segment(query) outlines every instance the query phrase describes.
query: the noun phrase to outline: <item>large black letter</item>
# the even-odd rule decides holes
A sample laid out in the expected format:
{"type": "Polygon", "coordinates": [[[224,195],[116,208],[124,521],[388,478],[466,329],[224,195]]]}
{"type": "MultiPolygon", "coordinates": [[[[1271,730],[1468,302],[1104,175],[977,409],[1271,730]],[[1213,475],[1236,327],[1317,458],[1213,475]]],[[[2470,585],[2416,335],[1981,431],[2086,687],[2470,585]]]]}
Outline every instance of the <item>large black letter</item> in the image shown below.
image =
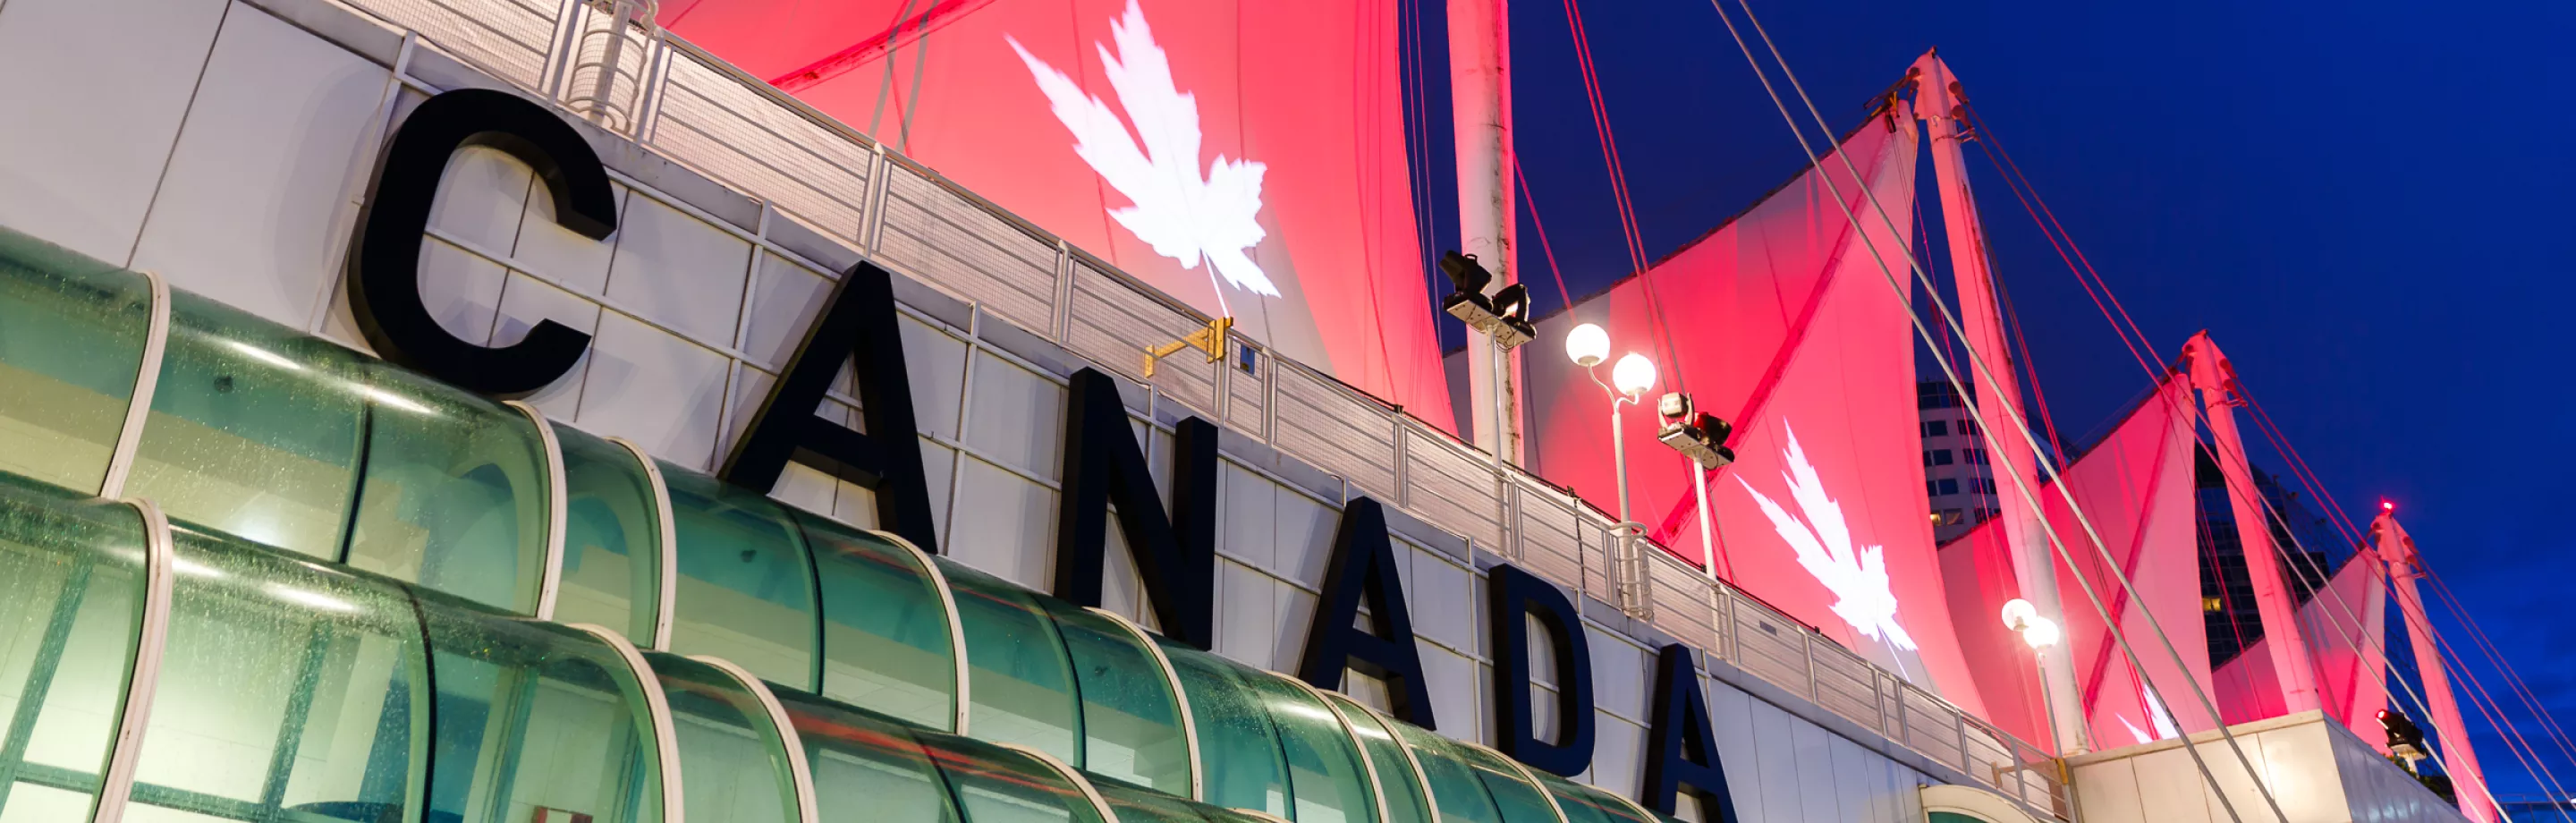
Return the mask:
{"type": "Polygon", "coordinates": [[[1322,586],[1322,595],[1310,628],[1300,666],[1299,678],[1319,688],[1339,691],[1345,666],[1388,682],[1394,716],[1425,729],[1436,729],[1433,713],[1382,509],[1376,501],[1362,496],[1348,501],[1342,513],[1322,586]],[[1373,632],[1356,629],[1357,612],[1364,596],[1371,613],[1373,632]]]}
{"type": "Polygon", "coordinates": [[[1217,466],[1217,427],[1197,417],[1185,418],[1176,426],[1172,510],[1167,518],[1146,461],[1136,442],[1114,379],[1087,366],[1072,375],[1064,424],[1063,478],[1056,546],[1054,595],[1078,606],[1100,606],[1108,504],[1115,503],[1122,532],[1164,634],[1203,651],[1212,645],[1217,466]]]}
{"type": "Polygon", "coordinates": [[[1554,585],[1511,565],[1496,565],[1488,576],[1489,636],[1492,640],[1497,749],[1529,766],[1570,778],[1581,774],[1591,763],[1595,738],[1593,687],[1586,635],[1574,606],[1554,585]],[[1556,666],[1559,742],[1552,744],[1539,740],[1534,719],[1528,618],[1536,618],[1547,631],[1556,666]]]}
{"type": "Polygon", "coordinates": [[[613,194],[604,166],[578,132],[540,105],[506,92],[465,88],[433,96],[408,115],[379,159],[346,262],[346,288],[357,326],[385,359],[468,389],[505,398],[525,396],[560,378],[580,359],[590,336],[549,319],[538,323],[520,343],[495,349],[459,339],[438,325],[421,297],[418,266],[425,231],[445,168],[454,152],[469,146],[492,146],[530,166],[551,196],[558,224],[593,239],[605,239],[618,224],[613,194]]]}
{"type": "Polygon", "coordinates": [[[1702,807],[1702,819],[1715,823],[1736,823],[1737,819],[1689,647],[1672,643],[1661,648],[1658,660],[1642,798],[1644,805],[1667,816],[1675,813],[1677,791],[1686,787],[1695,793],[1702,807]]]}
{"type": "Polygon", "coordinates": [[[860,262],[843,274],[822,314],[806,332],[786,370],[751,421],[718,475],[728,482],[767,494],[791,459],[874,491],[879,525],[932,553],[939,552],[925,480],[908,376],[889,273],[869,262],[860,262]],[[851,363],[866,434],[818,417],[815,413],[844,361],[851,363]]]}

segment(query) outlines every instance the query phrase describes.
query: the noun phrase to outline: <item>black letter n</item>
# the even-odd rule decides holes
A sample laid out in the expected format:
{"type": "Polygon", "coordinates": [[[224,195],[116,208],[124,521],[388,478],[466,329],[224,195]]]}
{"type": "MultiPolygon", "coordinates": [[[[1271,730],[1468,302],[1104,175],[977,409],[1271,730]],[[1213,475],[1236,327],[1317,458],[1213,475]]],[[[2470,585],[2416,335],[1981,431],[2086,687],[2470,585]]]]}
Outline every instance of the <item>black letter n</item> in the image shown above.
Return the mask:
{"type": "Polygon", "coordinates": [[[888,272],[871,263],[860,262],[843,274],[821,316],[810,326],[783,375],[757,411],[718,475],[727,482],[766,494],[792,459],[874,491],[879,525],[930,553],[939,552],[924,475],[905,360],[888,272]],[[819,417],[815,413],[844,361],[852,364],[865,435],[819,417]]]}
{"type": "Polygon", "coordinates": [[[1071,375],[1064,427],[1063,482],[1056,536],[1054,595],[1080,607],[1101,605],[1108,505],[1115,503],[1121,530],[1164,634],[1203,651],[1212,648],[1217,466],[1217,428],[1193,416],[1176,425],[1172,504],[1168,517],[1130,425],[1114,378],[1086,367],[1071,375]]]}

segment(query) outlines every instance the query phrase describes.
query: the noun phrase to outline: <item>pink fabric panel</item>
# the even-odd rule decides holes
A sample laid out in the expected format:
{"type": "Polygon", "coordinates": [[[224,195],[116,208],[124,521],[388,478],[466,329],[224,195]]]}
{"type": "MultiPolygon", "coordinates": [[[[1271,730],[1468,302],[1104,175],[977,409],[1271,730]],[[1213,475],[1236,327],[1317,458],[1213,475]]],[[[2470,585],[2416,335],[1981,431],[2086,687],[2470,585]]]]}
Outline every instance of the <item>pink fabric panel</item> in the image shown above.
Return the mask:
{"type": "MultiPolygon", "coordinates": [[[[1425,287],[1407,173],[1393,0],[1329,4],[1260,0],[1225,3],[1134,0],[1172,77],[1169,91],[1129,99],[1111,85],[1105,62],[1145,63],[1145,49],[1129,52],[1114,38],[1112,24],[1126,15],[1130,0],[875,0],[837,4],[788,0],[694,0],[666,4],[661,18],[683,36],[761,78],[795,71],[852,45],[884,41],[888,22],[933,14],[926,39],[905,26],[892,55],[863,49],[849,70],[812,81],[790,79],[798,98],[1209,315],[1232,311],[1237,331],[1448,430],[1453,424],[1425,287]],[[1261,238],[1214,254],[1243,253],[1278,294],[1215,279],[1211,261],[1190,255],[1167,256],[1111,212],[1139,205],[1075,150],[1080,140],[1013,41],[1047,69],[1071,79],[1076,112],[1095,99],[1116,117],[1116,138],[1196,134],[1195,157],[1152,157],[1154,173],[1209,178],[1216,163],[1251,161],[1263,165],[1251,218],[1261,238]]],[[[1198,207],[1160,210],[1154,220],[1179,223],[1227,211],[1194,200],[1198,207]]],[[[1242,237],[1242,221],[1228,217],[1224,237],[1242,237]]],[[[1239,185],[1221,201],[1243,202],[1239,185]]]]}
{"type": "MultiPolygon", "coordinates": [[[[1616,494],[1606,392],[1566,359],[1562,349],[1566,332],[1579,323],[1599,323],[1612,337],[1612,359],[1631,351],[1649,355],[1664,374],[1663,392],[1687,383],[1701,409],[1741,425],[1757,389],[1785,363],[1823,284],[1852,243],[1852,227],[1829,197],[1821,172],[1810,169],[1746,212],[1654,265],[1651,276],[1680,359],[1678,370],[1652,315],[1644,282],[1633,277],[1543,320],[1523,360],[1530,467],[1540,475],[1569,488],[1605,512],[1616,509],[1616,494]]],[[[1631,408],[1626,417],[1634,516],[1654,530],[1677,505],[1690,499],[1689,476],[1682,460],[1651,440],[1658,424],[1651,408],[1631,408]]],[[[1882,203],[1911,207],[1915,139],[1912,127],[1894,133],[1874,121],[1853,132],[1843,147],[1866,177],[1878,181],[1882,203]]],[[[1834,175],[1834,185],[1861,214],[1868,214],[1862,190],[1837,157],[1827,156],[1821,166],[1834,175]]],[[[1696,565],[1699,553],[1694,519],[1690,534],[1661,536],[1696,565]]],[[[1881,299],[1891,299],[1867,253],[1854,249],[1848,257],[1863,264],[1881,299]]],[[[1610,363],[1599,366],[1601,380],[1608,381],[1610,363]]]]}
{"type": "MultiPolygon", "coordinates": [[[[2094,745],[2114,749],[2164,736],[2137,669],[2120,650],[2085,588],[2087,583],[2119,623],[2164,699],[2164,722],[2187,733],[2215,727],[2193,690],[2210,690],[2206,642],[2202,630],[2191,462],[2193,414],[2186,381],[2170,379],[2143,400],[2117,428],[2066,468],[2063,478],[2101,541],[2099,550],[2052,483],[2037,490],[2050,526],[2076,563],[2071,567],[2054,551],[2066,639],[2057,651],[2072,655],[2094,745]],[[2179,669],[2156,635],[2160,624],[2185,662],[2179,669]],[[2131,599],[2118,580],[2125,574],[2142,599],[2131,599]]],[[[1961,640],[1998,725],[2045,741],[2046,720],[2033,654],[1998,618],[2002,604],[2019,594],[2001,536],[1992,520],[1940,549],[1955,621],[1961,625],[1961,640]]],[[[2011,486],[1999,484],[1999,494],[2018,494],[2011,486]]]]}
{"type": "MultiPolygon", "coordinates": [[[[2330,580],[2327,590],[2319,592],[2299,608],[2299,618],[2318,668],[2321,698],[2325,711],[2375,747],[2384,749],[2384,733],[2375,715],[2389,704],[2385,650],[2386,596],[2377,561],[2365,555],[2345,563],[2330,580]]],[[[2269,656],[2268,637],[2255,642],[2214,674],[2224,715],[2230,724],[2248,722],[2286,714],[2269,656]]]]}
{"type": "MultiPolygon", "coordinates": [[[[1789,329],[1786,355],[1765,385],[1757,385],[1731,442],[1738,461],[1713,476],[1707,492],[1724,542],[1726,570],[1737,584],[1879,664],[1981,716],[1986,711],[1953,630],[1931,537],[1920,466],[1908,300],[1892,291],[1869,251],[1855,240],[1825,262],[1827,274],[1801,327],[1789,329]]],[[[1898,227],[1910,225],[1914,144],[1908,128],[1886,143],[1873,185],[1898,227]]],[[[1629,436],[1652,467],[1672,501],[1689,493],[1681,459],[1660,452],[1645,430],[1629,436]]],[[[1736,345],[1724,323],[1700,318],[1674,327],[1685,357],[1736,345]]],[[[1886,254],[1904,247],[1906,236],[1870,218],[1861,227],[1886,254]]],[[[1687,531],[1673,535],[1671,545],[1686,556],[1696,553],[1698,535],[1687,531]]],[[[1640,512],[1669,512],[1671,504],[1648,497],[1640,512]]],[[[1696,306],[1667,292],[1668,307],[1696,306]]]]}

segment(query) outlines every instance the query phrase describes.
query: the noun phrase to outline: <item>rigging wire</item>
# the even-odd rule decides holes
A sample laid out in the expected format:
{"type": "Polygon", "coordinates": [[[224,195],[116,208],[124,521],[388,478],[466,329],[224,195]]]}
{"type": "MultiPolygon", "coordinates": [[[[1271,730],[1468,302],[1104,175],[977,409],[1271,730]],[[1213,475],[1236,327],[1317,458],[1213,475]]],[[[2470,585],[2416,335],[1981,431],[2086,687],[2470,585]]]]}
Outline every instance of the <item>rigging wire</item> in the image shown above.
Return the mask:
{"type": "MultiPolygon", "coordinates": [[[[1720,0],[1710,0],[1730,33],[1812,163],[1822,164],[1811,144],[1730,18],[1726,15],[1720,0]]],[[[2090,582],[2078,575],[2077,582],[2098,615],[2103,617],[2112,634],[2133,667],[2144,668],[2134,649],[2090,582]]],[[[1796,79],[1794,74],[1760,26],[1749,5],[1740,0],[1738,4],[1769,48],[1783,75],[1797,92],[1820,127],[1830,134],[1830,128],[1796,79]]],[[[2189,737],[2185,736],[2183,746],[2232,819],[2242,821],[2218,780],[2189,737]]],[[[2059,484],[2058,489],[2096,551],[2108,556],[2108,551],[2098,532],[2073,498],[2070,490],[2059,484]]],[[[1859,236],[1877,264],[1888,286],[1903,301],[1907,291],[1865,230],[1859,236]]],[[[1942,317],[1954,327],[1959,321],[1942,302],[1908,248],[1905,260],[1914,275],[1927,281],[1927,297],[1942,317]]],[[[2222,723],[2217,727],[2229,748],[2249,775],[2258,773],[2235,735],[2222,723]]],[[[2042,517],[2040,524],[2051,547],[2073,568],[2073,557],[2052,523],[2042,517]]],[[[2187,664],[2151,612],[2145,612],[2148,621],[2176,665],[2187,668],[2187,664]]],[[[2016,425],[2025,440],[2036,450],[2037,444],[2028,424],[2007,402],[1998,402],[2008,420],[2016,425]]],[[[2037,499],[2028,482],[2016,472],[2006,472],[2016,490],[2034,510],[2038,510],[2037,499]]],[[[1856,227],[1860,221],[1849,204],[1842,200],[1828,173],[1822,177],[1829,191],[1834,193],[1836,205],[1856,227]]],[[[1861,192],[1891,232],[1899,231],[1873,193],[1863,183],[1861,192]]],[[[2258,780],[2255,785],[2276,818],[2286,822],[2287,818],[2270,789],[2258,780]]],[[[1936,355],[1936,360],[1953,387],[1966,394],[1959,375],[1949,360],[1936,355]]],[[[2194,683],[2191,690],[2213,718],[2219,714],[2207,694],[2194,683]]],[[[1927,341],[1932,337],[1920,317],[1909,312],[1909,320],[1927,341]]],[[[2123,572],[2115,577],[2132,599],[2137,597],[2134,585],[2123,572]]],[[[1979,421],[1980,428],[1991,431],[1983,421],[1977,405],[1971,404],[1964,409],[1971,419],[1979,421]]],[[[1972,356],[1969,362],[1973,368],[1982,368],[1992,381],[1992,368],[1972,356]]],[[[1842,156],[1843,163],[1858,182],[1860,175],[1847,156],[1842,156]]],[[[2150,683],[2144,685],[2153,697],[2159,690],[2150,683]]],[[[2053,468],[2045,461],[2038,461],[2040,467],[2053,472],[2053,468]]]]}
{"type": "MultiPolygon", "coordinates": [[[[2332,577],[2323,570],[2309,553],[2296,533],[2284,528],[2283,533],[2290,538],[2289,546],[2274,545],[2276,554],[2285,567],[2301,564],[2320,581],[2310,597],[2315,601],[2321,595],[2325,607],[2319,610],[2321,621],[2334,630],[2347,646],[2359,653],[2376,652],[2384,662],[2390,657],[2384,640],[2371,636],[2356,611],[2331,586],[2332,577]],[[2361,633],[2362,641],[2356,641],[2342,629],[2347,622],[2361,633]]],[[[2516,751],[2516,760],[2525,769],[2525,774],[2563,794],[2558,782],[2544,764],[2537,764],[2516,751]]],[[[2289,521],[2258,488],[2250,498],[2260,503],[2259,515],[2286,525],[2289,521]]],[[[2423,716],[2430,717],[2430,702],[2410,683],[2398,677],[2400,688],[2423,716]]],[[[2448,733],[2457,735],[2457,740],[2442,750],[2467,750],[2467,729],[2454,729],[2448,733]]],[[[2274,432],[2259,424],[2257,428],[2277,450],[2287,449],[2287,443],[2274,438],[2274,432]]],[[[2474,677],[2462,670],[2462,678],[2473,692],[2472,703],[2483,690],[2474,677]]],[[[2389,582],[2377,566],[2366,566],[2364,570],[2385,585],[2389,582]]],[[[2235,393],[2240,397],[2250,397],[2240,378],[2235,381],[2235,393]]],[[[2446,650],[2440,642],[2438,634],[2426,634],[2435,640],[2437,658],[2442,657],[2446,650]]],[[[2487,793],[2489,802],[2494,802],[2491,785],[2482,779],[2480,788],[2487,793]]],[[[2454,771],[2444,758],[2435,758],[2449,773],[2454,771]]],[[[2236,454],[2240,460],[2246,457],[2240,442],[2236,454]]],[[[2320,498],[2320,505],[2332,506],[2331,498],[2320,498]]],[[[2437,726],[2434,731],[2438,739],[2446,732],[2437,726]]],[[[2514,732],[2499,727],[2500,734],[2510,736],[2514,732]]],[[[2436,667],[2446,666],[2441,659],[2434,661],[2436,667]]],[[[2431,632],[2427,625],[2415,630],[2431,632]]],[[[2458,653],[2452,652],[2447,656],[2456,659],[2458,653]]],[[[2513,748],[2515,741],[2508,741],[2508,749],[2513,748]]],[[[2419,671],[2424,662],[2418,660],[2419,671]]]]}
{"type": "MultiPolygon", "coordinates": [[[[1963,102],[1962,107],[1970,119],[1980,138],[1977,142],[1989,153],[1990,158],[1998,161],[2000,168],[2008,171],[2007,182],[2014,185],[2017,198],[2021,198],[2024,187],[2029,189],[2029,197],[2022,202],[2027,212],[2036,204],[2036,210],[2032,215],[2035,221],[2042,224],[2043,234],[2049,237],[2051,244],[2077,275],[2079,281],[2103,312],[2106,319],[2112,321],[2115,332],[2120,334],[2124,344],[2131,347],[2133,356],[2137,358],[2142,368],[2153,375],[2153,370],[2131,340],[2132,333],[2140,343],[2149,340],[2111,289],[2056,217],[2053,210],[2029,183],[2007,150],[1995,141],[1991,129],[1985,124],[1973,105],[1963,102]],[[2101,292],[2096,296],[2094,289],[2098,285],[2101,292]],[[2064,245],[2058,245],[2062,236],[2064,245]]],[[[2303,459],[2295,456],[2295,449],[2287,446],[2285,438],[2275,442],[2275,449],[2291,455],[2294,463],[2294,473],[2300,477],[2302,483],[2310,486],[2312,495],[2317,497],[2333,515],[2336,523],[2350,537],[2359,530],[2342,514],[2340,507],[2332,504],[2332,498],[2322,493],[2322,483],[2314,478],[2313,472],[2306,467],[2303,459]]],[[[2261,427],[2271,427],[2268,415],[2263,414],[2259,406],[2243,388],[2240,380],[2238,388],[2240,394],[2247,394],[2247,403],[2254,408],[2261,427]]],[[[2421,697],[2413,693],[2413,687],[2400,678],[2400,685],[2405,687],[2420,709],[2425,705],[2421,697]]],[[[2463,668],[2464,679],[2469,680],[2472,687],[2483,691],[2483,686],[2463,668]]],[[[2297,559],[2308,562],[2313,568],[2313,560],[2306,556],[2302,546],[2297,559]]],[[[2266,509],[2270,510],[2270,502],[2262,497],[2258,491],[2252,498],[2262,501],[2266,509]]],[[[2326,589],[2332,601],[2340,606],[2341,597],[2326,589]]],[[[2500,727],[2498,731],[2508,736],[2517,735],[2515,730],[2500,727]]],[[[2382,661],[2388,658],[2383,643],[2379,651],[2382,661]]],[[[2441,645],[2438,634],[2432,634],[2438,649],[2441,645]]],[[[2267,436],[2278,436],[2277,428],[2273,427],[2267,436]]],[[[2385,577],[2375,567],[2370,570],[2377,576],[2385,577]]],[[[2286,550],[2276,546],[2276,550],[2286,554],[2286,550]]],[[[2297,535],[2291,535],[2293,543],[2297,542],[2297,535]]],[[[2526,772],[2530,772],[2530,765],[2526,763],[2526,772]]],[[[2465,738],[2466,730],[2459,731],[2465,738]]],[[[2494,800],[2490,790],[2489,799],[2494,800]]],[[[2359,624],[2356,617],[2353,622],[2359,624]]]]}
{"type": "MultiPolygon", "coordinates": [[[[2493,726],[2527,776],[2546,784],[2550,790],[2562,796],[2566,795],[2564,787],[2538,755],[2537,748],[2521,735],[2518,729],[2503,722],[2501,708],[2481,680],[2468,669],[2465,660],[2457,650],[2442,642],[2439,633],[2431,626],[2428,614],[2422,623],[2408,616],[2403,621],[2410,632],[2421,632],[2433,641],[2436,659],[2431,664],[2446,671],[2455,670],[2470,694],[2472,706],[2493,726]],[[2479,706],[2479,700],[2484,700],[2487,706],[2479,706]]],[[[2266,417],[2258,415],[2258,427],[2277,452],[2289,453],[2295,451],[2266,417]]],[[[2431,713],[2428,701],[2416,692],[2413,685],[2400,678],[2399,683],[2428,719],[2431,713]]],[[[2395,584],[2385,569],[2376,563],[2364,569],[2384,585],[2395,584]]],[[[2456,729],[2459,739],[2456,744],[2463,751],[2468,751],[2468,729],[2456,729]]],[[[2329,508],[2340,509],[2316,487],[2311,487],[2311,493],[2329,508]]],[[[2488,794],[2489,802],[2495,802],[2491,784],[2481,778],[2480,789],[2488,794]]],[[[2313,558],[2307,558],[2303,546],[2298,557],[2314,568],[2313,558]]],[[[2326,589],[2334,605],[2342,606],[2341,597],[2326,589]]],[[[2384,641],[2378,650],[2383,661],[2389,657],[2384,641]]],[[[2347,611],[2346,618],[2358,626],[2361,620],[2347,611]]],[[[2249,397],[2248,406],[2252,405],[2249,392],[2243,390],[2240,379],[2239,393],[2249,397]]],[[[2360,542],[2357,535],[2348,533],[2342,536],[2360,542]]],[[[2420,568],[2424,564],[2419,554],[2414,560],[2420,568]]],[[[2419,674],[2426,662],[2419,659],[2417,663],[2419,674]]],[[[2442,730],[2437,726],[2435,736],[2440,737],[2442,730]]],[[[2444,770],[2452,771],[2447,762],[2444,770]]],[[[2310,482],[2303,476],[2302,483],[2310,482]]],[[[2298,538],[2292,533],[2294,543],[2298,538]]]]}
{"type": "Polygon", "coordinates": [[[2465,608],[2450,591],[2448,586],[2428,568],[2423,568],[2426,580],[2430,582],[2447,607],[2452,610],[2469,629],[2474,642],[2494,666],[2503,672],[2509,685],[2523,704],[2539,719],[2543,729],[2569,760],[2576,761],[2576,755],[2571,755],[2569,743],[2565,733],[2527,685],[2505,662],[2501,653],[2486,636],[2484,632],[2470,623],[2465,608]]]}
{"type": "Polygon", "coordinates": [[[1659,373],[1659,377],[1668,377],[1679,391],[1687,392],[1687,372],[1663,314],[1662,301],[1656,291],[1619,153],[1614,130],[1606,111],[1606,106],[1577,0],[1563,0],[1579,70],[1596,128],[1632,268],[1646,292],[1651,331],[1660,342],[1665,357],[1672,367],[1659,373]]]}
{"type": "Polygon", "coordinates": [[[1521,192],[1521,202],[1527,206],[1537,236],[1554,282],[1560,294],[1565,309],[1570,310],[1574,303],[1553,251],[1532,192],[1515,153],[1512,158],[1513,174],[1521,192]]]}

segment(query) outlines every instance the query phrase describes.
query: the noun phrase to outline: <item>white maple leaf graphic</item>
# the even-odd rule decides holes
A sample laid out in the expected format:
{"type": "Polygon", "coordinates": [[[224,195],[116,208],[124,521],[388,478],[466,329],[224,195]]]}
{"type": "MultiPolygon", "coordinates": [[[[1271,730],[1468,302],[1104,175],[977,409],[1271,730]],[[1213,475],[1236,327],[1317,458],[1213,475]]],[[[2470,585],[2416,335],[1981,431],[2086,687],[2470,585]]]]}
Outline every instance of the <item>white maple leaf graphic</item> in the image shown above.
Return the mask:
{"type": "MultiPolygon", "coordinates": [[[[1185,269],[1195,269],[1202,260],[1228,283],[1264,296],[1279,296],[1277,288],[1245,250],[1258,244],[1267,234],[1257,221],[1266,164],[1250,160],[1229,160],[1220,152],[1203,176],[1197,168],[1202,140],[1194,94],[1178,91],[1168,62],[1135,0],[1130,0],[1122,17],[1110,23],[1116,51],[1096,43],[1106,76],[1135,130],[1099,97],[1086,94],[1075,80],[1038,58],[1007,33],[1004,38],[1026,64],[1057,117],[1075,137],[1074,151],[1133,205],[1109,210],[1109,215],[1160,254],[1180,261],[1185,269]]],[[[1216,288],[1221,304],[1225,289],[1216,288]]]]}
{"type": "Polygon", "coordinates": [[[1899,602],[1892,592],[1881,545],[1855,546],[1838,501],[1827,496],[1817,472],[1805,456],[1797,439],[1785,422],[1787,470],[1784,474],[1793,500],[1799,505],[1803,520],[1737,477],[1797,556],[1800,565],[1839,598],[1830,608],[1853,628],[1870,639],[1883,639],[1900,650],[1916,650],[1916,643],[1898,621],[1899,602]]]}

